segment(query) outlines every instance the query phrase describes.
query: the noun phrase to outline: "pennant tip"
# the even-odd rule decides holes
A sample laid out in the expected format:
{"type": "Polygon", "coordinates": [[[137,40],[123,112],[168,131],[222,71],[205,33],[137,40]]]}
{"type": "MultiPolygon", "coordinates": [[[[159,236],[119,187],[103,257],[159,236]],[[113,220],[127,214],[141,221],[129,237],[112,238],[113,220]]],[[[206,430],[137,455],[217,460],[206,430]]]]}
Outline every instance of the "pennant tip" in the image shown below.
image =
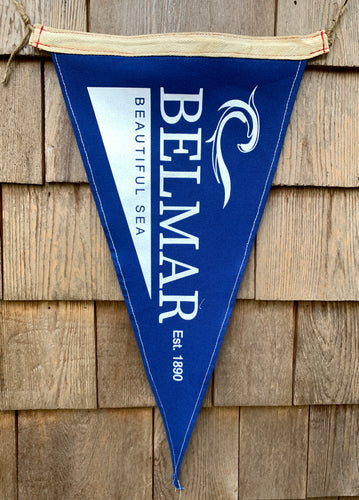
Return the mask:
{"type": "Polygon", "coordinates": [[[177,478],[175,474],[173,474],[172,477],[172,481],[174,486],[176,490],[184,490],[185,488],[180,485],[178,477],[177,478]]]}

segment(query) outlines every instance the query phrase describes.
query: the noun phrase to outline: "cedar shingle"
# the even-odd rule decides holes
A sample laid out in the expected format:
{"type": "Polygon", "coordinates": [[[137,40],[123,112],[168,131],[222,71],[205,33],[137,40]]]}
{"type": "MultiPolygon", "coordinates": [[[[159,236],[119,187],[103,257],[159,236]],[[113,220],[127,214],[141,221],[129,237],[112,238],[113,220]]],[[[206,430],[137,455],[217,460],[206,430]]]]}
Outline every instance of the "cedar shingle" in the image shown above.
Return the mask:
{"type": "Polygon", "coordinates": [[[281,153],[274,181],[275,185],[332,186],[358,187],[359,183],[358,161],[359,153],[359,76],[358,72],[318,71],[305,71],[298,93],[281,153]]]}
{"type": "Polygon", "coordinates": [[[354,189],[332,189],[296,188],[286,189],[274,189],[270,194],[261,224],[257,236],[256,256],[257,260],[256,273],[256,298],[266,300],[359,300],[359,261],[357,248],[359,243],[359,228],[356,222],[359,215],[359,191],[354,189]]]}
{"type": "Polygon", "coordinates": [[[359,406],[352,406],[331,406],[311,407],[310,414],[309,450],[308,473],[308,486],[307,493],[308,497],[327,496],[352,496],[359,495],[358,439],[359,406]]]}
{"type": "Polygon", "coordinates": [[[7,500],[17,500],[17,482],[16,459],[16,435],[15,412],[9,412],[0,412],[0,498],[7,500]]]}
{"type": "Polygon", "coordinates": [[[214,399],[215,405],[226,406],[241,405],[263,406],[292,404],[292,375],[294,323],[292,303],[277,302],[239,301],[234,306],[228,329],[226,333],[215,370],[215,386],[214,399]]]}
{"type": "Polygon", "coordinates": [[[7,185],[3,186],[4,242],[4,297],[8,300],[66,300],[121,299],[122,296],[103,231],[97,214],[95,204],[88,185],[67,185],[51,184],[40,187],[7,185]]]}
{"type": "Polygon", "coordinates": [[[359,333],[359,303],[343,303],[339,302],[329,303],[312,302],[314,303],[300,303],[298,307],[296,353],[294,381],[294,404],[350,404],[359,402],[359,359],[358,355],[359,333]]]}
{"type": "Polygon", "coordinates": [[[1,354],[0,373],[0,409],[91,408],[96,407],[96,373],[94,316],[93,303],[62,302],[58,303],[48,302],[0,302],[0,350],[1,354]]]}
{"type": "MultiPolygon", "coordinates": [[[[16,62],[12,66],[11,83],[6,86],[1,85],[0,98],[0,107],[2,119],[0,121],[0,182],[7,182],[37,184],[42,184],[42,123],[41,84],[41,67],[40,62],[28,61],[16,62]]],[[[0,61],[0,71],[1,79],[5,68],[5,61],[0,61]]]]}
{"type": "Polygon", "coordinates": [[[240,443],[239,470],[240,474],[239,485],[239,498],[263,500],[276,499],[306,499],[307,444],[308,430],[308,407],[288,408],[253,408],[245,407],[240,409],[240,443]]]}
{"type": "Polygon", "coordinates": [[[64,499],[68,500],[78,498],[95,500],[112,499],[123,499],[146,500],[152,499],[152,409],[137,409],[136,410],[56,411],[19,412],[19,459],[18,463],[19,485],[19,497],[23,500],[64,499]]]}

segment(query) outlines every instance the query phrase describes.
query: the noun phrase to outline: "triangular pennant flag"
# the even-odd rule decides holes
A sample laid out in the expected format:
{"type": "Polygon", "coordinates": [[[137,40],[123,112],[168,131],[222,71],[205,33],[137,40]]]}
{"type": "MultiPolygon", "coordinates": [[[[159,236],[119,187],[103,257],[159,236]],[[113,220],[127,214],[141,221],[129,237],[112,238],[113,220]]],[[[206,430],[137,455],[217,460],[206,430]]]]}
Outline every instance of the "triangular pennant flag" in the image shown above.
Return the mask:
{"type": "Polygon", "coordinates": [[[185,451],[213,370],[251,248],[258,228],[275,170],[291,112],[307,59],[328,51],[327,36],[323,31],[306,37],[256,38],[211,34],[179,34],[136,37],[119,37],[74,33],[36,26],[29,43],[51,51],[98,211],[107,239],[149,380],[164,421],[172,457],[174,486],[180,489],[179,472],[185,451]]]}

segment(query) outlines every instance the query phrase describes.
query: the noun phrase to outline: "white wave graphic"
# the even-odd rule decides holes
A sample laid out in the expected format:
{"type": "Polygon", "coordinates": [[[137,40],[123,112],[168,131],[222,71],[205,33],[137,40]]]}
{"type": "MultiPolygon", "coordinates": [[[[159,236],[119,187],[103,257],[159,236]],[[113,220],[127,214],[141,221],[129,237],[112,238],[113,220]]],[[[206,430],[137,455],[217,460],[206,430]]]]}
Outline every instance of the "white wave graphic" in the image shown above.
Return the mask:
{"type": "Polygon", "coordinates": [[[229,172],[224,160],[221,145],[221,140],[223,131],[227,122],[233,118],[237,118],[243,123],[247,125],[247,136],[249,142],[237,144],[238,150],[242,153],[249,153],[255,148],[258,142],[260,130],[260,120],[258,112],[254,102],[254,95],[257,88],[256,86],[250,96],[248,103],[238,99],[230,100],[224,103],[217,111],[224,110],[213,135],[210,139],[205,142],[212,143],[212,164],[215,176],[218,183],[222,182],[224,189],[224,200],[223,209],[227,205],[231,194],[231,180],[229,172]]]}

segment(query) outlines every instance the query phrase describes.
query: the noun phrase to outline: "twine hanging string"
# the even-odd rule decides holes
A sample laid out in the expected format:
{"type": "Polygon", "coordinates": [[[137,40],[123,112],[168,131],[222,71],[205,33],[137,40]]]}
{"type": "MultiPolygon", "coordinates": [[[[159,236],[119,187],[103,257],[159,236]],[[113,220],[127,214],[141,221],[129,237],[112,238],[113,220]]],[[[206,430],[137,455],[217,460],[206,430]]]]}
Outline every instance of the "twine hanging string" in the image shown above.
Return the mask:
{"type": "Polygon", "coordinates": [[[23,48],[27,46],[32,32],[34,29],[31,22],[29,17],[26,12],[21,0],[12,0],[21,17],[25,25],[26,31],[22,39],[17,47],[12,52],[7,63],[2,81],[2,84],[5,85],[8,83],[8,78],[9,74],[10,66],[14,58],[23,48]]]}
{"type": "MultiPolygon", "coordinates": [[[[22,0],[12,0],[23,21],[26,29],[25,33],[22,39],[17,47],[12,52],[7,63],[2,81],[2,84],[6,85],[8,82],[9,72],[11,64],[15,56],[24,48],[28,45],[31,34],[34,29],[30,20],[30,19],[25,10],[22,0]]],[[[328,39],[329,45],[330,46],[333,44],[335,33],[339,24],[343,14],[345,11],[350,0],[344,0],[341,5],[336,14],[336,15],[331,24],[326,31],[328,39]]]]}
{"type": "Polygon", "coordinates": [[[336,14],[336,15],[331,24],[327,29],[326,31],[328,39],[329,46],[333,45],[335,33],[340,21],[342,16],[345,11],[350,0],[344,0],[336,14]]]}

